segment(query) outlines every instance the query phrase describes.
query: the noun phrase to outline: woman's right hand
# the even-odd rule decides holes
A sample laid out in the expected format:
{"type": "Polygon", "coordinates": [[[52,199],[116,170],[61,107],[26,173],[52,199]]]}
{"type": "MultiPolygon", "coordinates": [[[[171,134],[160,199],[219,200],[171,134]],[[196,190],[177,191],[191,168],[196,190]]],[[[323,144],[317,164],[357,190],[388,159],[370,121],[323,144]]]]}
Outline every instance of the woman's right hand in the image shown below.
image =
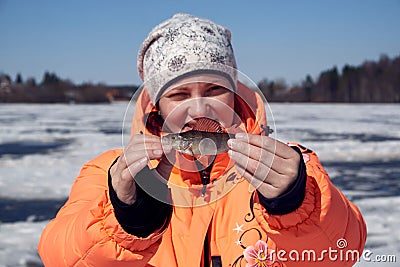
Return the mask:
{"type": "Polygon", "coordinates": [[[115,164],[111,167],[110,172],[112,181],[112,185],[119,199],[123,202],[129,205],[133,204],[136,200],[136,186],[134,178],[147,164],[149,160],[162,158],[165,153],[169,153],[172,148],[167,146],[162,146],[161,139],[160,137],[152,135],[140,134],[136,134],[131,139],[124,151],[115,164]]]}

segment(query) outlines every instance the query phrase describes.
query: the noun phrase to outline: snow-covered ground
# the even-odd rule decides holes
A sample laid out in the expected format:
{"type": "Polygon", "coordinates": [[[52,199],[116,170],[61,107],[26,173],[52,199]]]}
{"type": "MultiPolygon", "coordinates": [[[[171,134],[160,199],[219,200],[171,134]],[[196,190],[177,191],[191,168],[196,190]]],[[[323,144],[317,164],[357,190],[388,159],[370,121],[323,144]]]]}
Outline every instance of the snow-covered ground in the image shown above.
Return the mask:
{"type": "MultiPolygon", "coordinates": [[[[36,251],[37,244],[41,231],[68,195],[71,186],[83,163],[106,150],[122,146],[121,131],[128,133],[128,128],[122,126],[127,103],[116,103],[109,105],[48,105],[4,104],[0,105],[0,266],[42,266],[36,251]]],[[[317,152],[335,184],[351,199],[359,206],[367,222],[368,230],[367,249],[372,252],[371,260],[375,255],[395,255],[400,262],[400,183],[400,105],[330,104],[272,104],[268,120],[271,126],[275,130],[272,136],[282,141],[296,141],[317,152]]],[[[397,266],[396,263],[379,263],[362,260],[356,266],[397,266]]]]}

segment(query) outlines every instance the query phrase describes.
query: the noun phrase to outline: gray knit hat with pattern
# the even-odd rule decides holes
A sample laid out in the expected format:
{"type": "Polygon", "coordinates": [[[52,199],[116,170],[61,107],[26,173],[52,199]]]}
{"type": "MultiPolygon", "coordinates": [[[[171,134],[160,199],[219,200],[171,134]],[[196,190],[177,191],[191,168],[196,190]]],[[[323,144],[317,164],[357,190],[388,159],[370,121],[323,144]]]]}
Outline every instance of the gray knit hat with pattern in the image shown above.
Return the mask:
{"type": "Polygon", "coordinates": [[[153,29],[143,43],[139,51],[138,58],[138,68],[139,74],[144,83],[152,102],[156,103],[165,89],[178,80],[185,77],[196,74],[211,73],[220,75],[226,78],[232,84],[232,90],[236,90],[237,75],[236,68],[236,63],[231,43],[231,34],[229,30],[209,20],[197,17],[187,14],[176,14],[171,18],[161,23],[153,29]]]}

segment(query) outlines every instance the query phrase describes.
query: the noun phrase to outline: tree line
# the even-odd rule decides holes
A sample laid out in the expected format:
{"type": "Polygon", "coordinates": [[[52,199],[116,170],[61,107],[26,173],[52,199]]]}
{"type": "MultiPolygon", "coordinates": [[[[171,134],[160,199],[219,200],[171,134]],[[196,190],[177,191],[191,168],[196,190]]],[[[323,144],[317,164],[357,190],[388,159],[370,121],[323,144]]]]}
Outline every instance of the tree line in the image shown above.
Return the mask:
{"type": "Polygon", "coordinates": [[[24,82],[21,73],[17,73],[14,82],[8,74],[0,74],[0,80],[1,84],[0,89],[0,103],[53,103],[102,103],[111,102],[115,100],[129,100],[138,87],[136,86],[108,86],[104,84],[83,83],[79,85],[76,85],[71,81],[59,78],[55,73],[46,71],[43,76],[42,81],[38,84],[34,78],[29,78],[24,82]]]}
{"type": "Polygon", "coordinates": [[[377,62],[371,61],[366,61],[359,66],[355,66],[345,65],[339,73],[337,66],[321,72],[315,82],[309,74],[299,85],[287,86],[284,80],[269,81],[268,79],[264,79],[257,84],[269,102],[330,102],[353,103],[400,103],[400,55],[391,59],[383,54],[377,62]]]}
{"type": "MultiPolygon", "coordinates": [[[[335,67],[321,72],[315,82],[309,74],[300,84],[288,86],[284,79],[273,80],[263,79],[257,84],[259,88],[269,102],[333,102],[356,103],[400,103],[400,55],[391,59],[383,54],[378,61],[366,61],[358,66],[345,65],[340,71],[335,67]]],[[[14,80],[5,73],[0,73],[0,103],[66,103],[70,102],[81,103],[94,103],[111,102],[117,100],[129,100],[137,89],[137,85],[117,86],[110,86],[103,84],[84,83],[76,86],[72,81],[59,78],[55,73],[45,72],[41,82],[37,83],[34,78],[29,78],[24,81],[21,74],[17,74],[14,80]]]]}

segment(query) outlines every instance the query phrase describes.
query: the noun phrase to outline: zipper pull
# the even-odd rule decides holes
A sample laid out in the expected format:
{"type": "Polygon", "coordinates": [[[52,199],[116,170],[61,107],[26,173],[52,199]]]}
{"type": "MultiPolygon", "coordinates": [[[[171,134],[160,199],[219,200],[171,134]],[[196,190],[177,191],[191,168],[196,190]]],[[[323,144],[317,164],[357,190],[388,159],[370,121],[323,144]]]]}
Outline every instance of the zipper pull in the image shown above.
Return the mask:
{"type": "Polygon", "coordinates": [[[194,160],[196,164],[199,171],[200,176],[202,185],[203,185],[201,195],[203,197],[205,196],[206,192],[207,185],[210,183],[210,175],[214,161],[215,157],[214,157],[209,165],[204,169],[204,166],[198,159],[194,158],[194,160]]]}
{"type": "Polygon", "coordinates": [[[207,185],[205,184],[203,184],[201,196],[204,197],[206,192],[206,189],[207,185]]]}
{"type": "Polygon", "coordinates": [[[205,169],[202,173],[201,181],[203,185],[202,189],[202,193],[201,196],[204,197],[206,192],[207,184],[211,183],[210,182],[210,173],[206,170],[205,169]]]}

